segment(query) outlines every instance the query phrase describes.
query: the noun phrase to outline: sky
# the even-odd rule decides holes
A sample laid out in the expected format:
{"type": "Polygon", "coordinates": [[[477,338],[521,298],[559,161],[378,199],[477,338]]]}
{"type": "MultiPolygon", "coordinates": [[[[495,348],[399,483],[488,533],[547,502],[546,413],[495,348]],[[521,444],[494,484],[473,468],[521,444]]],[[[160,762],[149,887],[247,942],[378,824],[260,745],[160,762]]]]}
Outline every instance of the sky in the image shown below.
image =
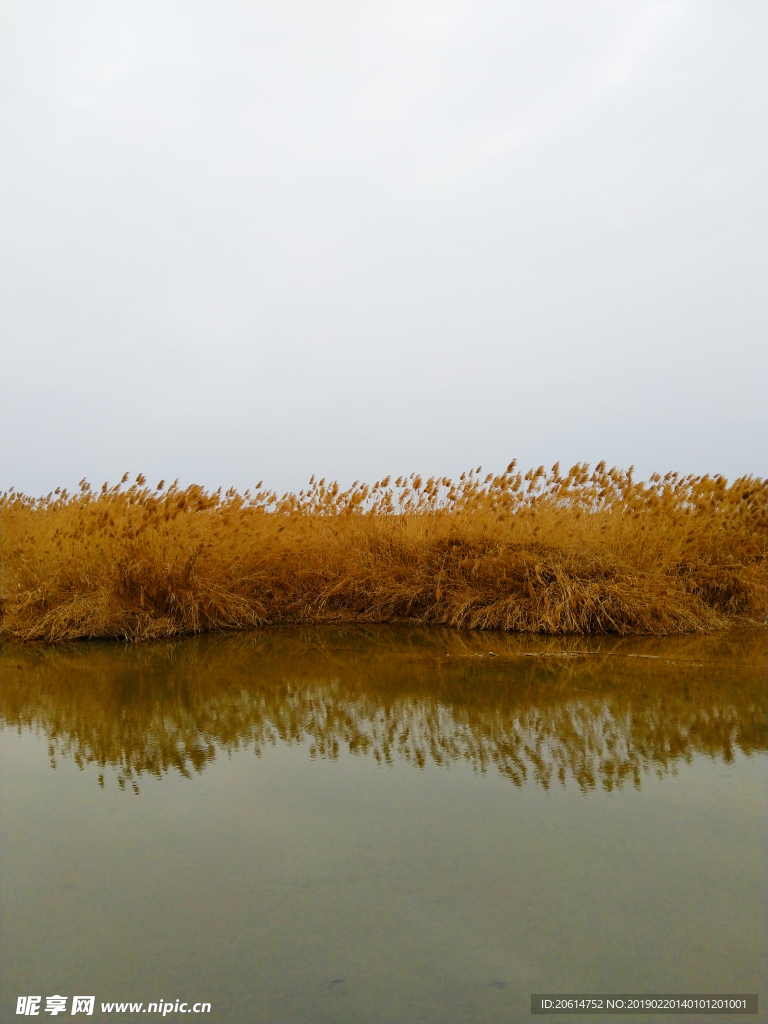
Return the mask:
{"type": "Polygon", "coordinates": [[[768,475],[768,324],[767,5],[750,0],[671,2],[596,0],[413,0],[232,2],[184,0],[16,0],[0,5],[0,337],[2,346],[0,486],[38,495],[81,480],[116,483],[125,472],[214,487],[301,489],[313,474],[346,483],[414,472],[456,476],[473,466],[500,472],[515,457],[522,468],[604,460],[645,478],[654,471],[768,475]]]}

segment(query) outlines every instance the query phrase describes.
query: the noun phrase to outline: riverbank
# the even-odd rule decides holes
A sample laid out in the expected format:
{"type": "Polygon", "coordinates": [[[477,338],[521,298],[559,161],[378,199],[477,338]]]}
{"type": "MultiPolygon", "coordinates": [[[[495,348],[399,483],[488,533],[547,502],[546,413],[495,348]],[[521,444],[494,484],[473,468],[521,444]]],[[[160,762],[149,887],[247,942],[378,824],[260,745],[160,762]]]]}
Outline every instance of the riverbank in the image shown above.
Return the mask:
{"type": "Polygon", "coordinates": [[[208,631],[290,623],[403,622],[542,634],[671,634],[719,628],[738,615],[765,620],[768,482],[747,476],[730,484],[721,477],[654,476],[647,482],[635,482],[630,472],[578,464],[563,478],[558,468],[516,474],[514,463],[501,475],[464,474],[459,482],[414,476],[341,490],[338,485],[312,480],[307,491],[280,497],[271,491],[210,493],[199,487],[148,488],[144,477],[96,492],[84,481],[79,493],[56,492],[42,499],[9,492],[0,498],[2,521],[2,638],[15,642],[57,642],[88,638],[150,639],[208,631]]]}

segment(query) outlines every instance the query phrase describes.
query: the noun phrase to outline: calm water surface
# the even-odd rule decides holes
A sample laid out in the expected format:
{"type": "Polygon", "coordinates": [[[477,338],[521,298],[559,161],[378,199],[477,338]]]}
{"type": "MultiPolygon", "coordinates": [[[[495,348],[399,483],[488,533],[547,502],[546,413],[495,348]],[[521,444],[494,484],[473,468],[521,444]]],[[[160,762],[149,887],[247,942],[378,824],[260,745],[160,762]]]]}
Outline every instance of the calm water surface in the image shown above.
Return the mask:
{"type": "Polygon", "coordinates": [[[93,1020],[157,1020],[145,1011],[103,1015],[102,1002],[211,1002],[205,1017],[171,1013],[169,1019],[247,1022],[494,1022],[530,1020],[530,992],[759,992],[761,1021],[766,1021],[766,637],[759,629],[664,641],[532,640],[383,627],[278,631],[132,647],[96,643],[58,650],[5,648],[2,661],[2,1021],[14,1019],[18,995],[85,995],[97,998],[93,1020]]]}

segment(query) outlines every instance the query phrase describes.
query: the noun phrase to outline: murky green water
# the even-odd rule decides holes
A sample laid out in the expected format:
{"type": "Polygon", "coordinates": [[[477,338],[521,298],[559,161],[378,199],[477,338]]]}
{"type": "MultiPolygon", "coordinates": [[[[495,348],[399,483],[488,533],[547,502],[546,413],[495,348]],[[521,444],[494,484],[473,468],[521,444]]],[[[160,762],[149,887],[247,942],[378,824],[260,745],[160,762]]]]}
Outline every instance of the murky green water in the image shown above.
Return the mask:
{"type": "Polygon", "coordinates": [[[14,1020],[18,995],[40,995],[43,1020],[47,995],[73,995],[95,995],[94,1020],[152,1020],[149,1003],[211,1002],[204,1017],[169,1012],[170,1019],[247,1022],[529,1021],[531,992],[759,992],[762,1021],[766,996],[766,638],[760,630],[665,641],[530,640],[400,628],[292,630],[194,640],[149,646],[84,645],[66,650],[4,650],[2,663],[3,909],[2,1020],[14,1020]],[[101,1013],[105,1002],[144,1003],[141,1012],[101,1013]]]}

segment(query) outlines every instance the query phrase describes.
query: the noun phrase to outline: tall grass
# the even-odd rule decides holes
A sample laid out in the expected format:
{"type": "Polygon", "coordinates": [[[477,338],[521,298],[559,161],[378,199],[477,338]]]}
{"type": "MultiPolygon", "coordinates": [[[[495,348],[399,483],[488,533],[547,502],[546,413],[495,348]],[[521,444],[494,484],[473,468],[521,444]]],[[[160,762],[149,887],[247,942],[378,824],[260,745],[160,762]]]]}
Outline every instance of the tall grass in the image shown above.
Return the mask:
{"type": "Polygon", "coordinates": [[[768,481],[746,476],[729,485],[723,477],[655,476],[638,483],[629,472],[577,464],[563,477],[558,466],[520,474],[512,463],[504,474],[482,476],[478,468],[457,481],[416,475],[346,488],[312,479],[307,490],[279,497],[272,491],[211,493],[198,486],[149,488],[144,477],[96,492],[84,480],[77,495],[58,491],[40,499],[9,491],[0,497],[2,524],[2,636],[8,640],[53,642],[87,637],[156,638],[188,633],[292,622],[377,622],[406,620],[468,628],[547,633],[675,633],[722,626],[734,614],[765,618],[768,481]]]}

